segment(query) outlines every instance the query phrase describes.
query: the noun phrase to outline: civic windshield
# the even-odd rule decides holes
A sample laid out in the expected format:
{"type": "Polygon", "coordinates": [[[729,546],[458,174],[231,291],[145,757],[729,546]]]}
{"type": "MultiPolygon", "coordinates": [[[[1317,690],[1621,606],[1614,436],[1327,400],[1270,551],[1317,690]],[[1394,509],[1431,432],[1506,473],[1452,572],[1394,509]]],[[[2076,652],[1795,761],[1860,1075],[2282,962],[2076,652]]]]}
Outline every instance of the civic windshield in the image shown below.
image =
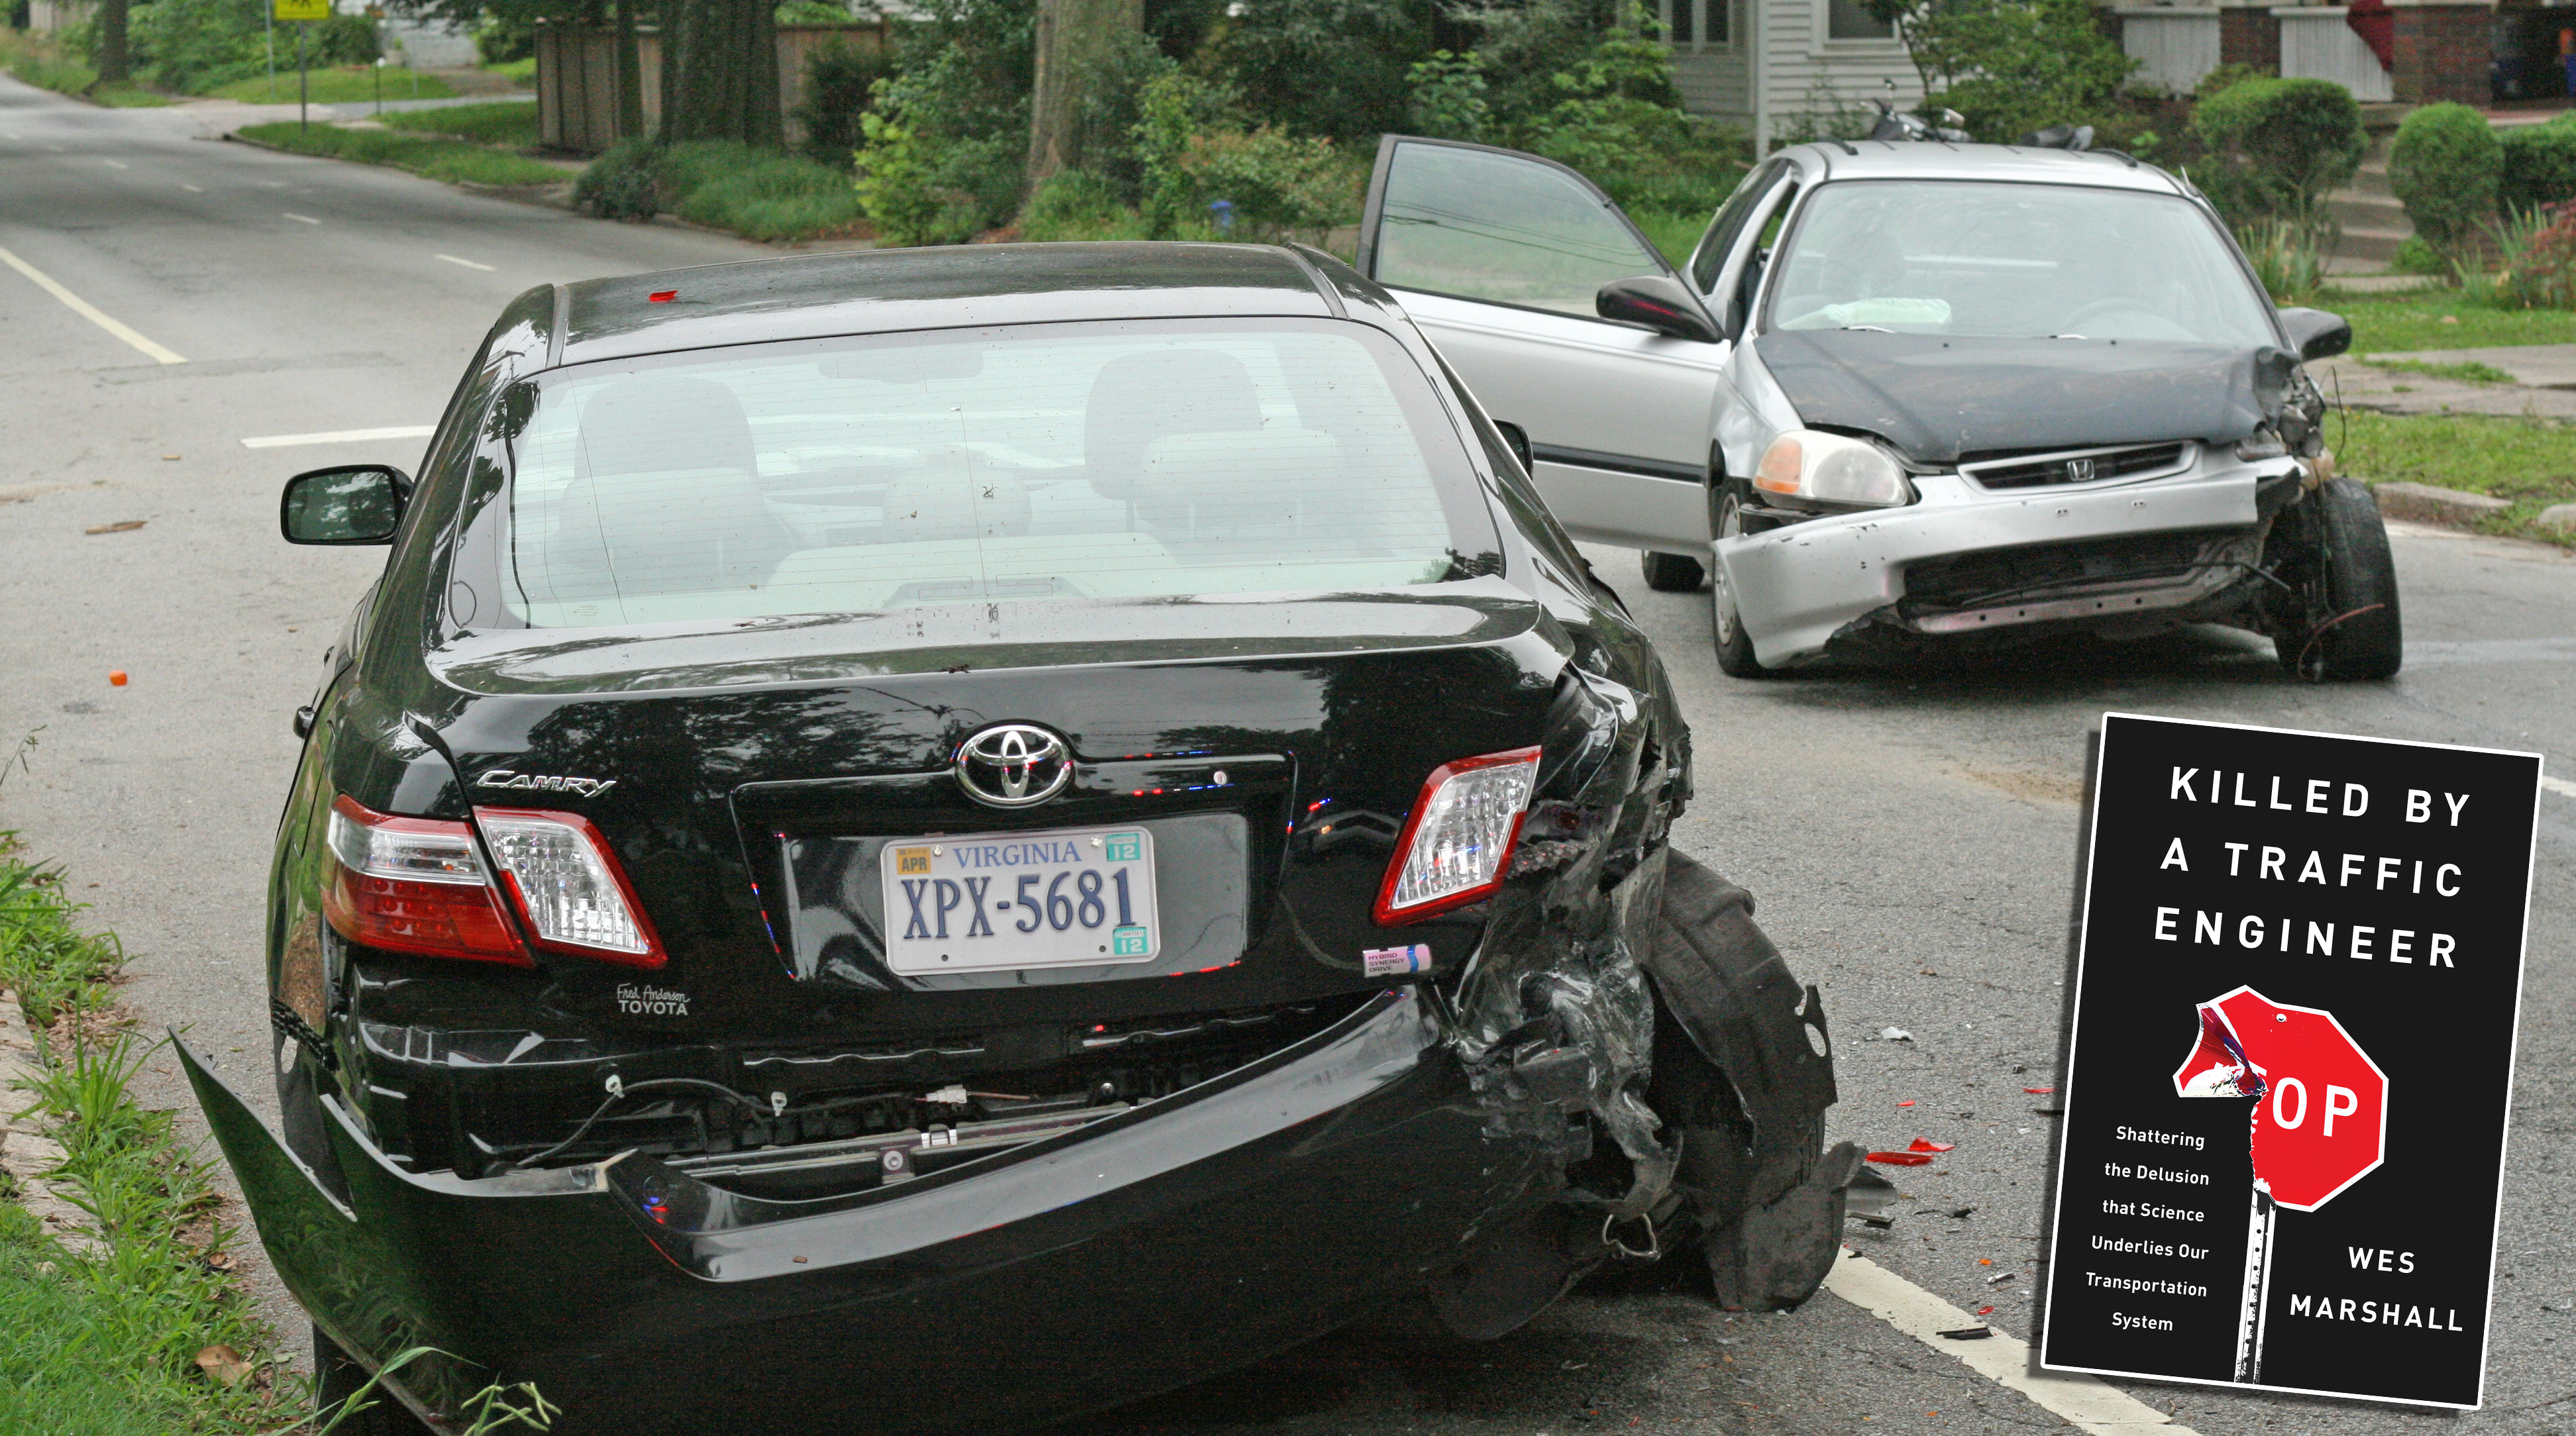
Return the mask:
{"type": "Polygon", "coordinates": [[[1855,329],[1981,337],[2072,337],[2250,346],[2277,343],[2264,298],[2248,280],[2217,230],[2195,206],[2178,196],[2064,185],[1910,181],[1854,181],[1824,185],[1811,197],[1775,283],[1770,322],[1778,329],[1855,329]]]}
{"type": "Polygon", "coordinates": [[[531,628],[840,612],[1000,599],[1146,597],[1419,585],[1491,571],[1498,539],[1455,431],[1422,372],[1388,336],[1349,322],[1262,320],[1032,326],[702,351],[666,360],[584,366],[538,376],[531,414],[512,442],[502,577],[505,607],[531,628]]]}

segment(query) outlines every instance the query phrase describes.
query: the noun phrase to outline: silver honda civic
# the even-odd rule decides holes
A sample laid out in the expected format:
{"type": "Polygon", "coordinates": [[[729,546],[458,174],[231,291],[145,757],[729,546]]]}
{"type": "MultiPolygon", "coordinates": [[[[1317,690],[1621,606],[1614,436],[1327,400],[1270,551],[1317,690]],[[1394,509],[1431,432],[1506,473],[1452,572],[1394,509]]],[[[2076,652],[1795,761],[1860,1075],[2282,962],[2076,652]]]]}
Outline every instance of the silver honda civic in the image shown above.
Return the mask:
{"type": "Polygon", "coordinates": [[[2271,637],[2285,666],[2310,679],[2382,679],[2402,661],[2397,589],[2383,525],[2367,488],[2336,476],[2319,427],[2326,405],[2302,365],[2347,347],[2350,326],[2322,310],[2275,308],[2209,202],[2184,180],[2123,155],[2055,147],[1833,140],[1781,150],[1744,179],[1678,269],[1584,176],[1538,155],[1391,135],[1381,143],[1360,236],[1360,269],[1391,290],[1493,415],[1525,431],[1539,488],[1575,536],[1644,550],[1645,579],[1656,589],[1710,589],[1720,666],[1744,678],[1838,654],[2005,642],[2080,628],[2121,639],[2189,623],[2224,623],[2271,637]]]}

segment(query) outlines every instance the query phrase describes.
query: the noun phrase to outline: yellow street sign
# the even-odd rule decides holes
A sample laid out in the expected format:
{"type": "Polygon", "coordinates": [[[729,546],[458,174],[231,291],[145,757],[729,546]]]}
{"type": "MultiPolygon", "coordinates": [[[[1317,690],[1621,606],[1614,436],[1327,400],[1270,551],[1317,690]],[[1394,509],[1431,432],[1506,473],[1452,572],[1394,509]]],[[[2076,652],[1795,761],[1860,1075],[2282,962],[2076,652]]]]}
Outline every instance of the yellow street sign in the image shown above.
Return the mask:
{"type": "Polygon", "coordinates": [[[332,13],[331,0],[273,0],[275,19],[281,21],[320,21],[329,19],[332,13]]]}

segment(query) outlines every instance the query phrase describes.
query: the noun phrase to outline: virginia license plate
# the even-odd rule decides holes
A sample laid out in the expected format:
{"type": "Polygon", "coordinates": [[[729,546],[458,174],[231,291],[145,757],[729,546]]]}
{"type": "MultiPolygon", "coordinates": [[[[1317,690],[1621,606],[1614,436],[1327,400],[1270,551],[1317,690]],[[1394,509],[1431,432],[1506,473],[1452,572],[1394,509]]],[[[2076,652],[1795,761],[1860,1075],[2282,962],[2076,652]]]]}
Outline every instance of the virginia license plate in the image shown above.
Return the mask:
{"type": "Polygon", "coordinates": [[[899,975],[1143,962],[1157,955],[1160,945],[1152,835],[1140,827],[1109,827],[981,835],[887,844],[881,851],[887,963],[899,975]]]}

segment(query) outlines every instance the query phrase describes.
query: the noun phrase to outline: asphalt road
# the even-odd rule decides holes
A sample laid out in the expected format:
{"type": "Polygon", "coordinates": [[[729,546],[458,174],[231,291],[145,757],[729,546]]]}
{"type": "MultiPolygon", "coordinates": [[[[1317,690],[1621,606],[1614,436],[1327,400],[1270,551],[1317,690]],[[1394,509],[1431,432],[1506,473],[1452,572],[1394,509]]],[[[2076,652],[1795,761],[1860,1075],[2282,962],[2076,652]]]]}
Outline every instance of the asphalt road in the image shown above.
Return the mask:
{"type": "MultiPolygon", "coordinates": [[[[0,246],[188,362],[158,365],[4,267],[0,278],[0,744],[38,731],[26,768],[0,784],[0,822],[56,860],[134,955],[129,1000],[153,1019],[181,1023],[266,1102],[259,921],[269,837],[297,749],[287,718],[312,688],[318,654],[381,554],[285,548],[274,538],[277,481],[323,462],[416,462],[418,441],[245,451],[243,437],[430,424],[492,314],[530,283],[755,255],[754,247],[681,230],[592,223],[372,170],[197,141],[203,111],[95,111],[0,80],[0,246]],[[144,528],[92,537],[85,529],[135,518],[144,528]]],[[[2411,641],[2406,674],[2390,684],[2317,689],[2286,681],[2262,640],[2206,630],[2124,646],[2067,644],[1981,665],[1845,670],[1746,684],[1715,672],[1704,597],[1647,592],[1629,554],[1595,554],[1663,646],[1695,727],[1702,795],[1676,839],[1757,892],[1762,922],[1828,999],[1844,1096],[1829,1134],[1883,1147],[1923,1136],[1958,1145],[1941,1164],[1904,1172],[1896,1225],[1852,1244],[1926,1289],[2027,1336],[2054,1131],[2023,1087],[2055,1084],[2089,731],[2109,709],[2544,751],[2557,774],[2576,770],[2576,561],[2527,545],[2404,529],[2396,539],[2411,641]],[[1863,1040],[1893,1025],[1912,1042],[1863,1040]]],[[[1687,1269],[1607,1273],[1514,1336],[1482,1347],[1427,1340],[1392,1326],[1353,1331],[1241,1374],[1082,1424],[1086,1431],[1295,1433],[1938,1432],[2064,1429],[2054,1416],[1829,1294],[1791,1315],[1722,1315],[1687,1269]]],[[[2545,796],[2487,1410],[2463,1417],[2138,1383],[2128,1389],[2201,1433],[2576,1430],[2576,1202],[2560,1173],[2576,1032],[2576,798],[2545,796]]],[[[167,1069],[155,1096],[186,1105],[167,1069]]]]}

